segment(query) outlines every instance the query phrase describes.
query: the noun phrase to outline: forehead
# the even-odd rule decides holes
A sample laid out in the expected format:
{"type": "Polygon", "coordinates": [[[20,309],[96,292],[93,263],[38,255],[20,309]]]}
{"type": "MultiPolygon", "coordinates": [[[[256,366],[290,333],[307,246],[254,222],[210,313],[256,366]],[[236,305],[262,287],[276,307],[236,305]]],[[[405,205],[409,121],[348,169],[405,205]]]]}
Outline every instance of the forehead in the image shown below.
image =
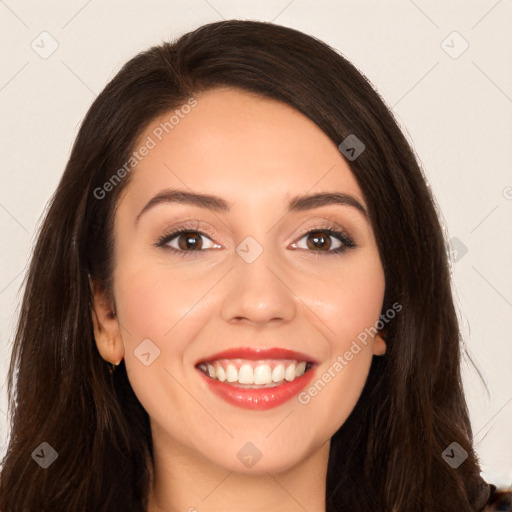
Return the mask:
{"type": "Polygon", "coordinates": [[[335,190],[355,195],[364,205],[362,194],[349,166],[341,155],[336,144],[310,119],[287,104],[238,89],[226,87],[210,90],[195,96],[195,106],[166,113],[151,122],[139,139],[135,149],[150,141],[151,149],[134,169],[128,192],[146,197],[164,188],[179,187],[222,196],[234,203],[248,201],[270,202],[305,193],[335,190]]]}

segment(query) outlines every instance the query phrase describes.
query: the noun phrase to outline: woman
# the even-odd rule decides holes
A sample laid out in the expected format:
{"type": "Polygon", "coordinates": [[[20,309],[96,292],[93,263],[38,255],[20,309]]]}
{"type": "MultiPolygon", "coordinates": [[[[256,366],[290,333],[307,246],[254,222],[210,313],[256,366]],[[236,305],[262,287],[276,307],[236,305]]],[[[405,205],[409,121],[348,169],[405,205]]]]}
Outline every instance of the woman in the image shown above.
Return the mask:
{"type": "Polygon", "coordinates": [[[360,72],[326,44],[292,29],[261,22],[231,20],[205,25],[169,44],[154,47],[129,61],[96,99],[83,122],[67,166],[41,228],[28,276],[9,374],[12,434],[1,472],[0,510],[131,511],[283,511],[482,511],[494,489],[480,478],[459,370],[459,330],[451,296],[446,247],[433,200],[412,151],[386,106],[360,72]]]}

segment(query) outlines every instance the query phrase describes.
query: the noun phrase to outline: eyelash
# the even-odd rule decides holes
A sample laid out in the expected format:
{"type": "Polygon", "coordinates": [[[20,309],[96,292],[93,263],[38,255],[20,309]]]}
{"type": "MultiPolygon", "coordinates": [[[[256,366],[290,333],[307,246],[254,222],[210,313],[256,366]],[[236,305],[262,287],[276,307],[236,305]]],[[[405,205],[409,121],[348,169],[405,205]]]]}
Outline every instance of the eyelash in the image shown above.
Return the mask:
{"type": "MultiPolygon", "coordinates": [[[[174,248],[167,245],[170,241],[185,233],[192,233],[212,239],[215,236],[207,230],[201,231],[200,224],[186,224],[178,227],[173,231],[160,237],[155,246],[174,253],[181,257],[194,257],[197,255],[189,253],[198,253],[212,249],[198,250],[183,250],[174,248]]],[[[326,256],[333,256],[342,254],[348,249],[355,248],[356,245],[348,234],[338,230],[334,224],[329,224],[325,226],[307,230],[302,232],[297,240],[302,239],[305,235],[319,232],[324,233],[328,237],[332,237],[340,241],[342,245],[338,248],[324,251],[320,250],[301,249],[314,253],[320,256],[320,253],[326,256]]]]}

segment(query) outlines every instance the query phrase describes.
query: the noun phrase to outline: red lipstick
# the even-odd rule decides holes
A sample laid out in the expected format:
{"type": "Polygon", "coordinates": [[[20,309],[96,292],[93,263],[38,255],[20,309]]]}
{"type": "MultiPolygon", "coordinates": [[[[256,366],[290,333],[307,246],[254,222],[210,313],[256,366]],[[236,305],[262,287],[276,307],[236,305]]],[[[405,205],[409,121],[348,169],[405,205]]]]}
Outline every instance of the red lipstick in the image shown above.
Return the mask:
{"type": "Polygon", "coordinates": [[[223,351],[202,359],[195,364],[222,359],[243,359],[252,360],[285,359],[291,359],[299,361],[305,361],[315,365],[319,363],[310,356],[303,353],[280,348],[260,348],[242,347],[238,348],[234,348],[223,351]]]}
{"type": "Polygon", "coordinates": [[[226,350],[200,360],[195,366],[210,391],[232,405],[247,409],[258,410],[267,410],[283,404],[295,396],[306,387],[313,377],[318,363],[308,355],[294,351],[278,348],[258,348],[241,347],[226,350]],[[284,380],[280,383],[267,387],[251,387],[243,386],[237,382],[225,382],[209,376],[197,366],[223,360],[238,360],[259,361],[266,365],[268,361],[291,360],[308,363],[304,374],[296,377],[291,381],[284,380]]]}

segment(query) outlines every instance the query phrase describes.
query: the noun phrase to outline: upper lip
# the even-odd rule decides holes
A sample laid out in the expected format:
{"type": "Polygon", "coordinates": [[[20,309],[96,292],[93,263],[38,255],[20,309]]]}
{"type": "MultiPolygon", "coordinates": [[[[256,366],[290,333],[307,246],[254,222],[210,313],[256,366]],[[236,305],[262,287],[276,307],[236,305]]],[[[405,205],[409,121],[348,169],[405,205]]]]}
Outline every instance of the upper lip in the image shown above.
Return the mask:
{"type": "Polygon", "coordinates": [[[239,359],[254,360],[277,359],[284,359],[300,361],[304,361],[313,364],[317,364],[316,360],[307,354],[283,348],[276,348],[260,347],[256,348],[252,347],[235,347],[214,354],[197,361],[196,365],[222,359],[239,359]]]}

